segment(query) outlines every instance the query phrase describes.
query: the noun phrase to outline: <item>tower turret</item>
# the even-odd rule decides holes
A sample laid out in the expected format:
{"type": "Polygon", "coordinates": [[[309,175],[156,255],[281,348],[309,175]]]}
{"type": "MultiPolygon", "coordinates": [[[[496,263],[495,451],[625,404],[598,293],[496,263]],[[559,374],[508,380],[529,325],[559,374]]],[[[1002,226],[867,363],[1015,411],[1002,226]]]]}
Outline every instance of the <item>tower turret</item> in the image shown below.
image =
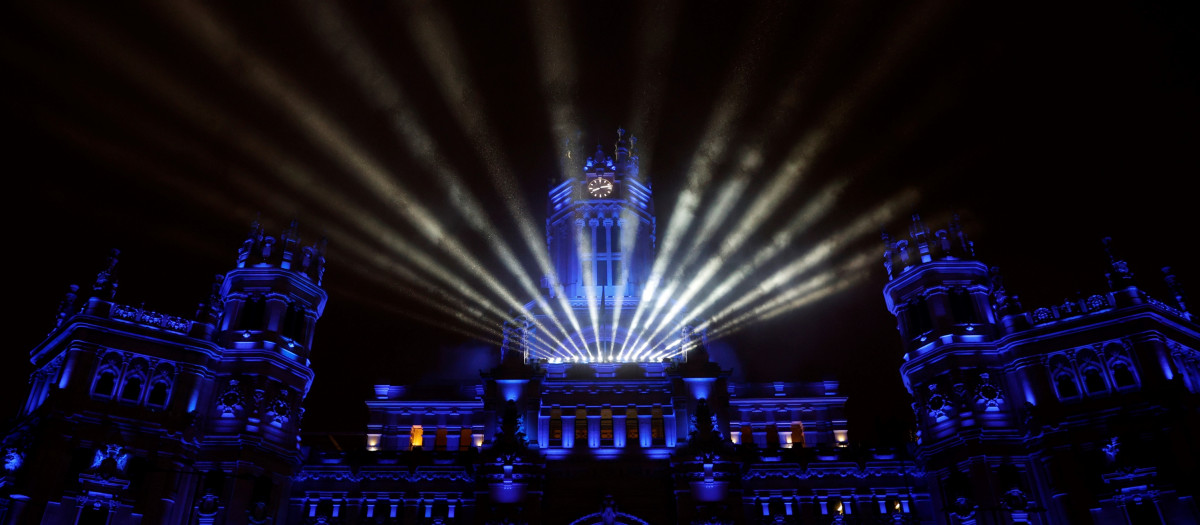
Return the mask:
{"type": "MultiPolygon", "coordinates": [[[[549,195],[547,226],[547,244],[554,274],[545,279],[550,299],[565,301],[580,326],[580,332],[568,335],[567,348],[531,349],[527,346],[535,339],[526,336],[533,320],[517,319],[506,332],[507,348],[523,347],[526,356],[574,360],[612,360],[621,353],[623,344],[632,342],[627,328],[639,303],[653,263],[655,247],[655,218],[650,186],[642,180],[638,169],[635,137],[620,129],[611,157],[600,144],[593,155],[587,158],[582,170],[551,189],[549,195]]],[[[552,312],[535,312],[535,319],[547,318],[552,312]]]]}
{"type": "Polygon", "coordinates": [[[303,247],[294,221],[283,232],[278,242],[255,221],[237,256],[235,268],[215,281],[216,295],[201,307],[200,316],[211,318],[217,309],[221,312],[214,339],[223,352],[208,398],[204,429],[211,453],[209,460],[228,476],[217,496],[230,515],[249,515],[255,519],[265,519],[264,509],[276,509],[286,501],[287,488],[303,457],[298,447],[302,405],[314,377],[309,360],[315,325],[325,306],[328,294],[320,287],[325,265],[325,239],[303,247]]]}
{"type": "Polygon", "coordinates": [[[1007,294],[998,271],[975,259],[973,247],[955,216],[946,229],[931,232],[915,214],[906,239],[892,240],[885,236],[885,266],[889,267],[890,282],[884,287],[885,303],[896,318],[905,353],[900,370],[906,388],[911,393],[918,440],[917,456],[928,464],[934,490],[944,506],[963,516],[974,514],[979,507],[1000,508],[1002,495],[1009,488],[996,473],[996,464],[1009,465],[1009,440],[1019,427],[1017,411],[1012,402],[1018,396],[996,342],[1003,333],[996,309],[1001,310],[1007,322],[1021,310],[1014,297],[1007,294]]]}
{"type": "Polygon", "coordinates": [[[966,237],[956,216],[951,220],[947,229],[931,233],[919,216],[914,215],[909,231],[909,238],[893,240],[887,233],[883,234],[885,245],[884,261],[890,280],[884,291],[889,311],[896,317],[906,352],[952,342],[978,342],[991,339],[995,334],[996,316],[989,299],[993,289],[987,266],[974,259],[973,245],[966,237]]]}

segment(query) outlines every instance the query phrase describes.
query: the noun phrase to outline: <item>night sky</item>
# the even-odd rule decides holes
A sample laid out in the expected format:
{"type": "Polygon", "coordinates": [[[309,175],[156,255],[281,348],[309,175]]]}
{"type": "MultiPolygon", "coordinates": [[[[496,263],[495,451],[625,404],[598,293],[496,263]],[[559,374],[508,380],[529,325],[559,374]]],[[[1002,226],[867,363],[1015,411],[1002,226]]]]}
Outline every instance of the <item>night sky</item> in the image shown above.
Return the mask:
{"type": "MultiPolygon", "coordinates": [[[[1029,308],[1106,290],[1101,238],[1111,235],[1146,290],[1166,300],[1159,267],[1169,265],[1200,300],[1195,191],[1187,186],[1200,172],[1200,84],[1198,4],[1133,2],[1075,7],[964,2],[881,3],[460,2],[252,3],[100,6],[18,2],[0,8],[5,176],[7,331],[0,409],[13,415],[26,394],[27,352],[48,332],[67,284],[90,285],[109,248],[122,249],[117,302],[190,318],[215,274],[231,269],[237,249],[257,215],[274,236],[294,217],[307,239],[329,236],[328,307],[317,328],[306,432],[362,431],[371,384],[470,381],[498,355],[495,345],[413,297],[416,286],[398,272],[418,250],[474,283],[480,281],[402,211],[414,201],[428,209],[444,233],[467,246],[492,276],[523,300],[529,300],[489,247],[507,243],[537,283],[541,277],[516,223],[544,224],[546,188],[559,177],[565,137],[576,161],[602,143],[610,153],[619,126],[638,136],[642,171],[654,186],[660,244],[685,187],[702,196],[699,223],[749,157],[759,159],[712,236],[697,241],[712,253],[797,145],[821,135],[800,178],[743,253],[725,260],[722,276],[738,266],[831,182],[847,184],[824,215],[798,232],[779,263],[797,259],[895,195],[911,192],[920,197],[839,249],[817,271],[881,249],[879,228],[903,234],[910,213],[920,213],[935,230],[958,212],[983,261],[1002,267],[1008,287],[1029,308]],[[449,173],[482,205],[463,214],[463,198],[438,182],[449,173]],[[371,179],[404,187],[408,203],[378,191],[371,179]],[[380,230],[406,240],[409,252],[389,248],[380,230]],[[501,233],[489,238],[471,224],[478,217],[501,233]],[[687,176],[699,168],[713,174],[705,184],[687,176]]],[[[882,299],[883,267],[873,262],[849,288],[713,342],[713,354],[747,380],[839,379],[850,396],[852,440],[894,440],[911,414],[899,377],[900,341],[882,299]]]]}

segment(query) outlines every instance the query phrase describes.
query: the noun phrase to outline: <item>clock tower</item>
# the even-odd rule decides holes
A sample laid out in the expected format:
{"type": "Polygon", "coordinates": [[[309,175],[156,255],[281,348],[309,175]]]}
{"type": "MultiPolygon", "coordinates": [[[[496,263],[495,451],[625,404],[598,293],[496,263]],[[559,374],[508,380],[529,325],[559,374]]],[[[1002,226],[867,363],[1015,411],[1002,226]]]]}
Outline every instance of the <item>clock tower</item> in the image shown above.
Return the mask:
{"type": "Polygon", "coordinates": [[[506,328],[505,350],[515,350],[528,344],[535,325],[549,326],[553,323],[538,323],[539,318],[557,315],[573,333],[561,338],[564,348],[531,353],[529,348],[520,348],[527,360],[550,355],[549,359],[613,361],[626,343],[632,343],[628,327],[638,306],[654,260],[656,228],[651,185],[639,172],[636,138],[620,129],[612,156],[600,144],[580,169],[549,190],[546,236],[553,274],[545,277],[546,302],[554,307],[555,312],[540,311],[533,301],[527,306],[535,319],[519,318],[506,328]]]}

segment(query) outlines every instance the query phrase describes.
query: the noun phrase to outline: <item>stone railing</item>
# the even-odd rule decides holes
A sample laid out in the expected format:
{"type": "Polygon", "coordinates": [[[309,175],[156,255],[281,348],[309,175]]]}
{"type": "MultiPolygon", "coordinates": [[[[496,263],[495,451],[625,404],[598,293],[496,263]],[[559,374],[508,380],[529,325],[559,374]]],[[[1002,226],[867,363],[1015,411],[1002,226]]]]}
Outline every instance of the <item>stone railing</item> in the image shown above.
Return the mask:
{"type": "Polygon", "coordinates": [[[189,334],[193,321],[148,310],[141,307],[135,307],[124,305],[114,304],[111,309],[110,318],[121,320],[183,334],[189,334]]]}

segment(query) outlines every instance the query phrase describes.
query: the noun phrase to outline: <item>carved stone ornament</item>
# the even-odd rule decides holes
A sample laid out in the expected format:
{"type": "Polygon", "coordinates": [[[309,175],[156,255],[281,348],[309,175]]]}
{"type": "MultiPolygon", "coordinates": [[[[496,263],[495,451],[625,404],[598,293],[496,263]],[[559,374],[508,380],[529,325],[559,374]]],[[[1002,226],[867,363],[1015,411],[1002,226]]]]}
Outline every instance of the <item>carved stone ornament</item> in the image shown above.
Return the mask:
{"type": "Polygon", "coordinates": [[[221,414],[221,417],[234,417],[236,412],[243,409],[244,400],[242,395],[238,388],[240,382],[235,379],[231,379],[226,389],[217,397],[216,407],[221,414]]]}
{"type": "Polygon", "coordinates": [[[947,412],[949,408],[949,402],[942,394],[938,393],[936,384],[929,385],[930,394],[926,403],[926,409],[930,418],[940,421],[948,417],[947,412]]]}

